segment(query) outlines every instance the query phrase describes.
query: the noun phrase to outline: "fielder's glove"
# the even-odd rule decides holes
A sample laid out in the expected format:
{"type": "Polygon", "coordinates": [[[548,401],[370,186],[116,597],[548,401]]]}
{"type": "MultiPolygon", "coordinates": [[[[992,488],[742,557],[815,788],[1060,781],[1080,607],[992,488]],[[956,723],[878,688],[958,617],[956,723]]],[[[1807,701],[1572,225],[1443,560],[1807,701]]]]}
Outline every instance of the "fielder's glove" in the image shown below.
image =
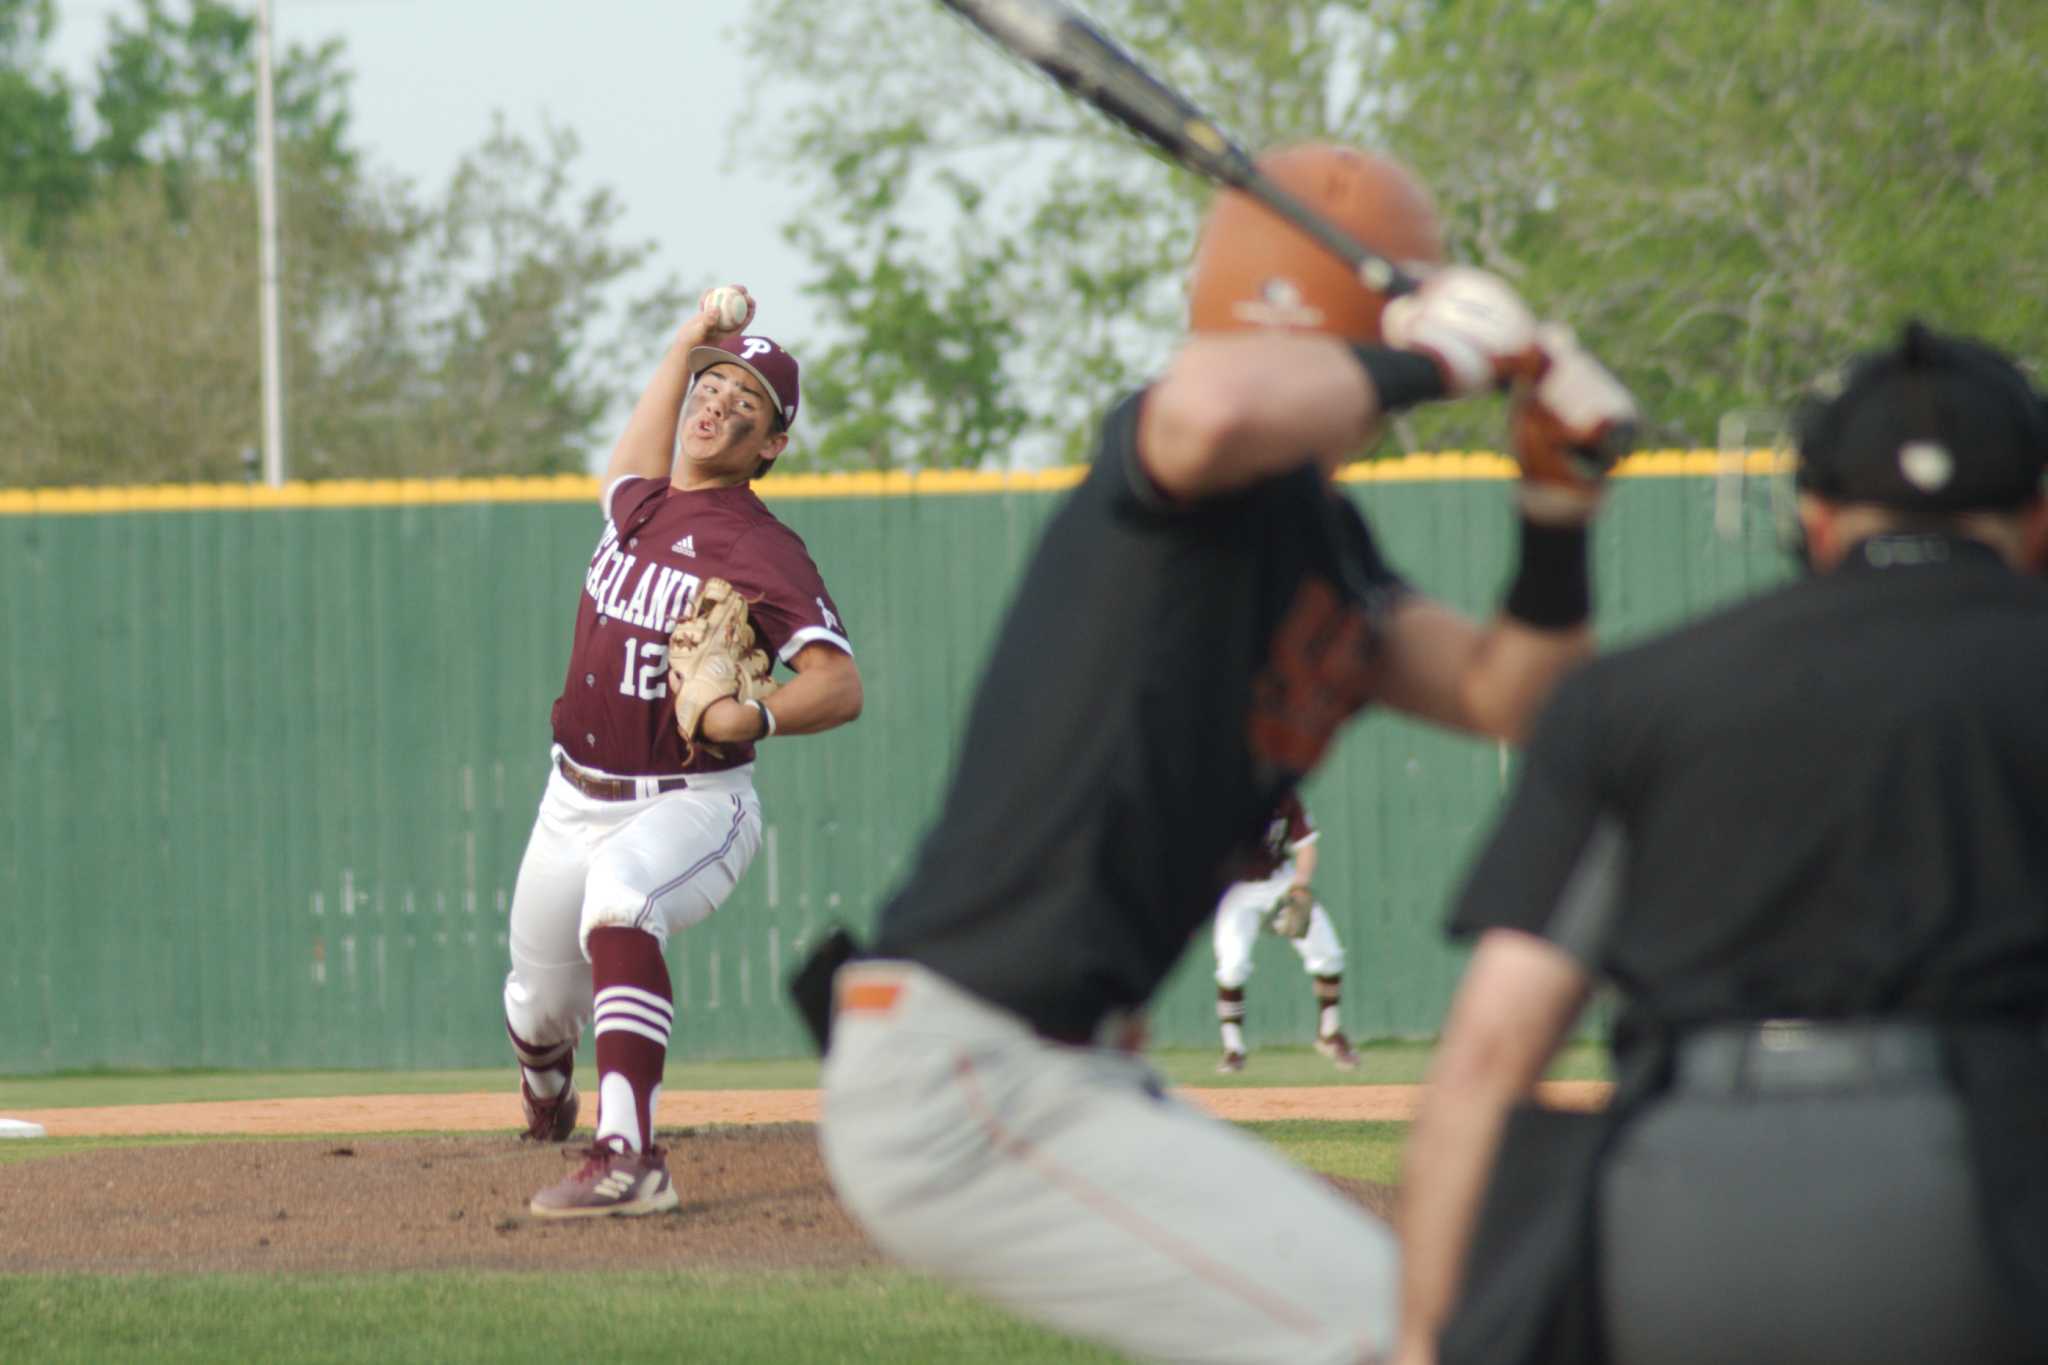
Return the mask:
{"type": "Polygon", "coordinates": [[[1315,895],[1308,886],[1291,886],[1276,899],[1268,912],[1268,925],[1273,933],[1289,939],[1301,939],[1309,930],[1315,895]]]}
{"type": "Polygon", "coordinates": [[[675,703],[677,723],[687,754],[693,756],[704,711],[717,699],[728,698],[743,702],[766,698],[778,687],[769,676],[771,662],[765,651],[755,647],[755,633],[748,621],[747,602],[727,580],[712,577],[701,586],[688,611],[677,621],[668,643],[669,685],[675,703]]]}

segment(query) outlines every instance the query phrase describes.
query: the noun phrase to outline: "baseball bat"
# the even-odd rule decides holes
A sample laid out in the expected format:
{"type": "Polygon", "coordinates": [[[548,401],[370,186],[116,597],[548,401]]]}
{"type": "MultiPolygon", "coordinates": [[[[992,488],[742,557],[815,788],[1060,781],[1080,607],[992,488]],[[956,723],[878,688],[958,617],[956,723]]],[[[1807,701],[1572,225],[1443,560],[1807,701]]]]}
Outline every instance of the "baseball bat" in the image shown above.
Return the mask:
{"type": "Polygon", "coordinates": [[[1349,264],[1369,287],[1389,297],[1413,291],[1418,281],[1260,172],[1249,155],[1183,94],[1168,86],[1061,0],[940,0],[1010,52],[1037,67],[1064,88],[1164,152],[1177,165],[1253,197],[1349,264]]]}

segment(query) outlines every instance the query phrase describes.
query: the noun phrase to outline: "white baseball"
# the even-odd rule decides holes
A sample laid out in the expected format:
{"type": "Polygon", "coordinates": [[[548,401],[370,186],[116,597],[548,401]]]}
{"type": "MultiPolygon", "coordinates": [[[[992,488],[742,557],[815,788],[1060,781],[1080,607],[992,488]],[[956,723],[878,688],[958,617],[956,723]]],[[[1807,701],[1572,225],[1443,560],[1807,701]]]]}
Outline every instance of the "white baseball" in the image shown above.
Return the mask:
{"type": "Polygon", "coordinates": [[[712,290],[706,295],[703,305],[704,310],[713,314],[721,331],[734,331],[745,323],[750,306],[748,298],[742,289],[732,286],[720,286],[712,290]]]}

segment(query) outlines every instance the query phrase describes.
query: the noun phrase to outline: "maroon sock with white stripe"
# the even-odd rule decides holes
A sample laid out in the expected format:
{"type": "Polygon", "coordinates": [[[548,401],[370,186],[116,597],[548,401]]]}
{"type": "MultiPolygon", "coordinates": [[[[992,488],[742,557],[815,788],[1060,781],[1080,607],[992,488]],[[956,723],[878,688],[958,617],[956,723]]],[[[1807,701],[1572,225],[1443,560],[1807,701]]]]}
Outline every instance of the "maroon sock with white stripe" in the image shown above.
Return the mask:
{"type": "Polygon", "coordinates": [[[548,1100],[555,1098],[566,1088],[573,1074],[576,1042],[574,1038],[546,1046],[530,1043],[513,1030],[508,1020],[507,1028],[527,1091],[537,1099],[548,1100]]]}
{"type": "Polygon", "coordinates": [[[644,1151],[653,1144],[653,1113],[660,1085],[673,1021],[672,987],[659,941],[642,930],[608,926],[591,932],[588,943],[593,972],[596,1064],[599,1075],[599,1115],[595,1140],[633,1151],[644,1151]]]}

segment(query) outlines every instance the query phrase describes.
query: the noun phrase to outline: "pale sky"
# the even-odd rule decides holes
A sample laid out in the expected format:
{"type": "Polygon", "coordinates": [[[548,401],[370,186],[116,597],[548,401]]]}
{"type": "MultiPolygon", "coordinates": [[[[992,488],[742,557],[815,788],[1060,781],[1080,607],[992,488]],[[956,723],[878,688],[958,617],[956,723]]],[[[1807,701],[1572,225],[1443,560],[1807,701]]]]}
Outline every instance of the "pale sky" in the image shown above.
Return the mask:
{"type": "MultiPolygon", "coordinates": [[[[580,139],[579,188],[610,187],[625,210],[616,230],[619,241],[652,240],[659,247],[645,282],[671,272],[687,287],[713,278],[746,284],[761,303],[756,328],[796,347],[817,328],[816,310],[797,295],[804,262],[780,240],[780,226],[798,212],[799,194],[765,157],[736,168],[727,164],[734,122],[764,114],[746,99],[737,33],[745,7],[700,0],[271,0],[277,53],[340,36],[352,85],[353,142],[372,165],[431,190],[443,184],[462,154],[485,140],[495,111],[503,111],[514,131],[537,136],[547,119],[573,130],[580,139]]],[[[133,17],[136,0],[57,0],[58,28],[50,54],[76,82],[89,76],[111,16],[133,17]]],[[[252,13],[255,0],[235,0],[252,13]]]]}

